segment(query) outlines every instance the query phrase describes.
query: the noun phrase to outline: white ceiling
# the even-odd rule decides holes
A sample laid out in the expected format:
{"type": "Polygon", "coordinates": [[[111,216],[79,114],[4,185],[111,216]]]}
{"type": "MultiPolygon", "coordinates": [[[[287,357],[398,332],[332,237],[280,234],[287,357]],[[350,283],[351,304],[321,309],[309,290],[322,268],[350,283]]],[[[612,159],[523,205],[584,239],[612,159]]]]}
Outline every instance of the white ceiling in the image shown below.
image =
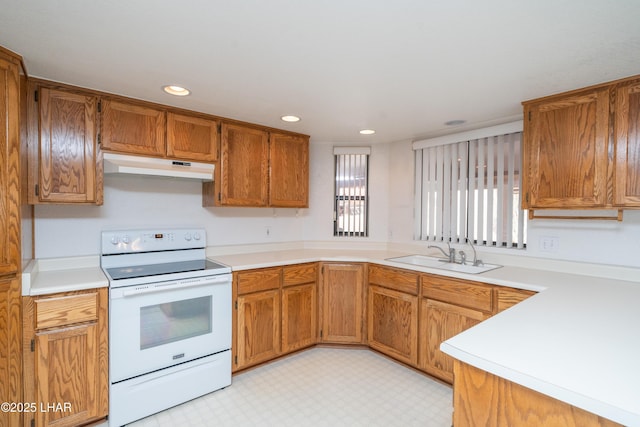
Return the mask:
{"type": "Polygon", "coordinates": [[[29,75],[308,134],[313,140],[344,143],[387,142],[424,137],[508,121],[520,116],[521,101],[640,73],[640,1],[636,0],[251,0],[127,0],[0,0],[0,44],[23,55],[29,75]],[[187,98],[174,98],[161,92],[162,85],[181,84],[193,90],[187,98]],[[302,122],[290,125],[279,120],[284,113],[302,116],[302,122]],[[456,118],[468,121],[463,127],[447,128],[443,123],[456,118]],[[357,132],[365,127],[377,130],[374,136],[363,136],[357,132]]]}

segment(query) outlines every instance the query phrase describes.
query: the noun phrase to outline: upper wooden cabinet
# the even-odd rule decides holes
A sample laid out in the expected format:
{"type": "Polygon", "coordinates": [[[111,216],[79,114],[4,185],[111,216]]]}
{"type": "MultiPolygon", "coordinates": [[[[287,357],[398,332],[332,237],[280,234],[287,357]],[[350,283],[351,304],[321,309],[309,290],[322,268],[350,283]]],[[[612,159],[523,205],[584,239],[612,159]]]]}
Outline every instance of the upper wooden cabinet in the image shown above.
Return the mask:
{"type": "Polygon", "coordinates": [[[219,134],[219,121],[196,116],[187,115],[167,112],[167,146],[166,153],[168,157],[203,162],[215,162],[218,156],[219,134]]]}
{"type": "Polygon", "coordinates": [[[552,96],[524,102],[523,187],[522,206],[526,209],[603,209],[640,207],[640,137],[637,129],[640,122],[640,76],[629,78],[552,96]]]}
{"type": "Polygon", "coordinates": [[[101,127],[101,145],[104,150],[133,154],[161,157],[165,157],[165,111],[151,107],[104,98],[101,102],[101,116],[102,120],[101,127]]]}
{"type": "Polygon", "coordinates": [[[616,90],[615,119],[615,145],[614,168],[615,181],[614,204],[617,206],[640,207],[640,80],[635,80],[618,86],[616,90]]]}
{"type": "Polygon", "coordinates": [[[308,207],[309,163],[309,152],[308,137],[271,133],[269,141],[270,176],[269,185],[269,205],[276,207],[308,207]]]}
{"type": "Polygon", "coordinates": [[[20,58],[9,53],[0,48],[0,276],[17,272],[19,268],[20,254],[19,246],[20,242],[20,226],[19,213],[20,187],[19,183],[20,171],[19,151],[20,147],[19,106],[19,76],[20,58]]]}
{"type": "Polygon", "coordinates": [[[29,203],[77,203],[102,204],[102,164],[99,160],[99,149],[97,145],[97,97],[91,94],[36,84],[30,84],[29,111],[29,137],[31,142],[29,146],[29,203]]]}
{"type": "Polygon", "coordinates": [[[309,157],[308,136],[278,133],[238,124],[223,123],[221,127],[221,146],[220,161],[215,173],[216,177],[213,184],[207,183],[203,186],[203,206],[289,207],[308,207],[309,157]]]}
{"type": "Polygon", "coordinates": [[[214,183],[218,196],[215,201],[215,205],[246,206],[267,206],[268,200],[268,170],[269,138],[267,132],[257,129],[238,125],[223,123],[221,133],[221,157],[219,165],[215,172],[216,177],[214,183]]]}

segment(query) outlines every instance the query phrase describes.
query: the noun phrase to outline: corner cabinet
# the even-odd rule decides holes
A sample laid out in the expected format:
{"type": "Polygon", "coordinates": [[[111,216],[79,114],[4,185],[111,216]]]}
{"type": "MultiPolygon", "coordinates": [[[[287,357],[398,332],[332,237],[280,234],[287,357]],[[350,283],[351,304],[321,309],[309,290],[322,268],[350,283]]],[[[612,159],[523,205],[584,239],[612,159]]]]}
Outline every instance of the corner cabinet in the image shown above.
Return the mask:
{"type": "Polygon", "coordinates": [[[321,270],[321,322],[320,341],[327,343],[358,344],[364,344],[364,307],[365,295],[364,278],[365,264],[323,263],[321,270]]]}
{"type": "Polygon", "coordinates": [[[203,206],[274,207],[284,207],[301,208],[308,207],[309,163],[309,140],[307,136],[296,134],[286,134],[240,124],[222,122],[221,130],[221,146],[219,164],[215,172],[216,177],[213,183],[203,183],[203,206]]]}
{"type": "Polygon", "coordinates": [[[524,115],[523,172],[522,205],[524,209],[619,209],[640,207],[640,135],[637,128],[640,123],[640,75],[629,78],[529,101],[523,102],[524,115]]]}
{"type": "Polygon", "coordinates": [[[31,402],[37,406],[37,410],[25,415],[25,425],[31,416],[34,427],[57,426],[76,426],[105,419],[108,412],[108,288],[101,288],[92,290],[46,295],[34,297],[25,297],[24,305],[25,373],[25,402],[31,402]]]}
{"type": "Polygon", "coordinates": [[[316,344],[317,340],[317,280],[318,272],[316,263],[303,264],[283,267],[282,308],[282,350],[284,354],[316,344]]]}
{"type": "Polygon", "coordinates": [[[28,176],[29,204],[50,203],[65,203],[102,204],[103,199],[102,186],[102,164],[97,143],[98,118],[97,113],[98,98],[94,95],[77,91],[30,82],[28,104],[29,166],[28,176]]]}

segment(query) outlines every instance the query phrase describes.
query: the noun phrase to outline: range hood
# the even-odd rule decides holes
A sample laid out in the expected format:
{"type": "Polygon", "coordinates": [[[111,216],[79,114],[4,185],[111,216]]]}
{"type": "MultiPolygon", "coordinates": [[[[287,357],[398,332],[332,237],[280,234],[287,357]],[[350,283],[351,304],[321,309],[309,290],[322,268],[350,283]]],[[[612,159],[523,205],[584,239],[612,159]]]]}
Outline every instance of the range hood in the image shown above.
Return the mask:
{"type": "Polygon", "coordinates": [[[127,155],[111,153],[103,153],[104,174],[128,174],[169,177],[202,180],[203,181],[213,181],[214,164],[201,163],[171,159],[166,159],[127,155]]]}

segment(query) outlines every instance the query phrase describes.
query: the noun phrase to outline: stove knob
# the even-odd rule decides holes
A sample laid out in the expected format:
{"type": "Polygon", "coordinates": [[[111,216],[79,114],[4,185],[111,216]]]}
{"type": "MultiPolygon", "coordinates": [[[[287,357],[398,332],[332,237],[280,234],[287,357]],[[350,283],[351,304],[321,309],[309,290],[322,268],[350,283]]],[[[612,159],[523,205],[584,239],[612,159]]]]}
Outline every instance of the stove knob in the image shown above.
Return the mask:
{"type": "Polygon", "coordinates": [[[125,245],[130,243],[130,239],[128,235],[124,235],[126,236],[123,236],[121,240],[125,245]]]}
{"type": "Polygon", "coordinates": [[[120,241],[120,238],[119,240],[118,236],[113,235],[115,236],[112,236],[110,242],[114,245],[118,245],[120,241]]]}
{"type": "Polygon", "coordinates": [[[191,234],[189,233],[185,233],[184,237],[186,241],[190,241],[192,238],[191,234]]]}
{"type": "Polygon", "coordinates": [[[193,234],[193,236],[194,240],[199,241],[201,238],[200,234],[196,232],[196,233],[193,234]]]}

